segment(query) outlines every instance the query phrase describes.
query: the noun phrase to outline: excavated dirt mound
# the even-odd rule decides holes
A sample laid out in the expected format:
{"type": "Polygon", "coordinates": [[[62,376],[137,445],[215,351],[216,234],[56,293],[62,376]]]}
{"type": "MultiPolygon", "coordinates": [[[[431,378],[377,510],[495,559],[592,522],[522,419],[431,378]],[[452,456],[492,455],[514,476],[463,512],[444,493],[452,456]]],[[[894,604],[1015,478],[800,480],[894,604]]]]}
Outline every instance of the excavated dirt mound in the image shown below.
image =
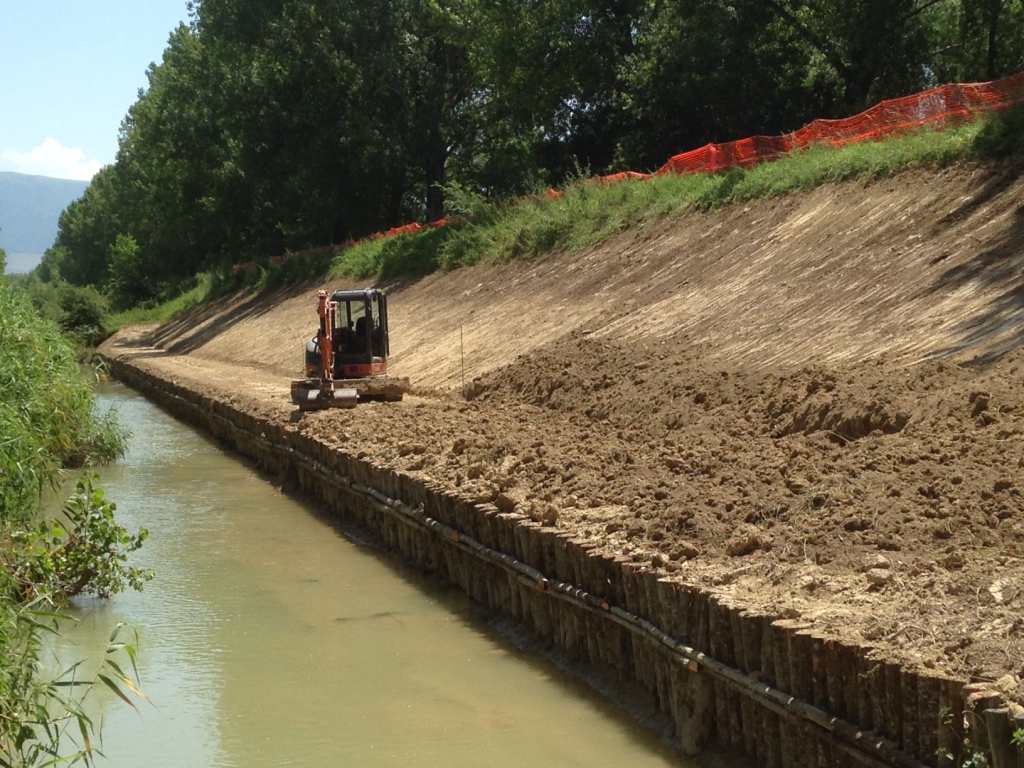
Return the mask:
{"type": "Polygon", "coordinates": [[[752,608],[796,619],[904,662],[996,683],[1007,695],[1024,703],[1024,394],[1024,185],[1019,164],[908,174],[881,183],[841,185],[710,214],[686,213],[584,252],[506,266],[470,268],[390,288],[395,372],[410,378],[418,395],[397,403],[299,415],[288,404],[288,379],[298,375],[303,337],[313,331],[315,302],[309,293],[239,298],[155,329],[133,329],[108,342],[108,354],[132,352],[182,383],[205,388],[359,453],[589,538],[680,579],[731,594],[752,608]]]}

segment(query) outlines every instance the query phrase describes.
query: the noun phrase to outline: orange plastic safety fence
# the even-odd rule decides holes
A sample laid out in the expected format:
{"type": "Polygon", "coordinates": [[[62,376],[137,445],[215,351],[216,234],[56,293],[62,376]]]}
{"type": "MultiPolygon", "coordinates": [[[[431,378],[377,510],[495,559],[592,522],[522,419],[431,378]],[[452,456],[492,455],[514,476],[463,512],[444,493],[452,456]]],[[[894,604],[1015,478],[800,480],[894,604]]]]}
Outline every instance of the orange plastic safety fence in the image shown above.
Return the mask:
{"type": "Polygon", "coordinates": [[[941,128],[948,124],[957,124],[970,121],[980,112],[996,111],[1024,101],[1024,72],[1011,77],[987,83],[948,84],[910,96],[884,101],[861,113],[847,118],[829,120],[819,119],[790,134],[770,137],[759,136],[721,144],[711,144],[673,157],[655,173],[681,173],[716,172],[735,167],[747,167],[817,143],[825,143],[839,146],[855,142],[868,141],[926,126],[941,128]]]}

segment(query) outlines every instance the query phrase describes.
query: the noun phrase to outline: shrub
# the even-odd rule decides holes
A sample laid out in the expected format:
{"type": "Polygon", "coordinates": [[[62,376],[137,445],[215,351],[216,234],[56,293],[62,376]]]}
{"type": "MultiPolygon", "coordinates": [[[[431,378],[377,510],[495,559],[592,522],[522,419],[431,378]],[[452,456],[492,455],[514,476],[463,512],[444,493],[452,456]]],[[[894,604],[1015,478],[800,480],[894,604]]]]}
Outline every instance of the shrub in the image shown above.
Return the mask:
{"type": "Polygon", "coordinates": [[[60,325],[69,336],[80,345],[87,347],[95,347],[108,336],[105,325],[108,308],[106,298],[92,286],[78,286],[62,283],[59,290],[59,302],[61,310],[60,325]]]}
{"type": "Polygon", "coordinates": [[[126,436],[112,412],[102,415],[95,410],[94,399],[77,361],[74,347],[62,334],[58,326],[42,317],[33,309],[26,295],[0,281],[0,519],[20,520],[32,514],[42,489],[53,481],[60,467],[110,460],[123,452],[126,436]]]}

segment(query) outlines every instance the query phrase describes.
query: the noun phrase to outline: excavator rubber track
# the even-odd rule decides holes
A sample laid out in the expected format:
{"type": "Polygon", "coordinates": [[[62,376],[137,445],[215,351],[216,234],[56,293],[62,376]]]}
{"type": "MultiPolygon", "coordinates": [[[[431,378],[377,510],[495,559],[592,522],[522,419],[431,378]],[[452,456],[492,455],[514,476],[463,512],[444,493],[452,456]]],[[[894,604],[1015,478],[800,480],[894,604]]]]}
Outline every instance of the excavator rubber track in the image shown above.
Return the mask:
{"type": "Polygon", "coordinates": [[[291,402],[301,410],[320,410],[330,408],[355,408],[359,403],[372,402],[396,402],[401,401],[410,388],[409,379],[385,376],[363,379],[333,380],[334,390],[333,397],[328,396],[324,388],[324,382],[318,379],[296,380],[291,383],[291,402]]]}

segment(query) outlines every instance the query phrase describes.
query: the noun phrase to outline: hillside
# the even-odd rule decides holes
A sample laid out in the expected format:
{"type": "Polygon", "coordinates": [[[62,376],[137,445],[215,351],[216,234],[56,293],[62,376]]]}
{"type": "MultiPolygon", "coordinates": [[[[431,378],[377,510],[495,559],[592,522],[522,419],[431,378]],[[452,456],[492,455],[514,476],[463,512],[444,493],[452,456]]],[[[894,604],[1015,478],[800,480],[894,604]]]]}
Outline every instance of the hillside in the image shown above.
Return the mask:
{"type": "Polygon", "coordinates": [[[52,245],[57,233],[59,214],[72,202],[82,196],[89,182],[29,175],[9,172],[0,172],[0,247],[7,251],[9,272],[27,272],[37,265],[44,251],[52,245]]]}
{"type": "Polygon", "coordinates": [[[495,267],[474,267],[390,287],[394,373],[411,377],[419,395],[403,402],[295,417],[286,384],[299,373],[302,341],[315,327],[315,288],[267,297],[236,297],[156,328],[131,328],[106,344],[108,354],[131,354],[187,386],[217,394],[386,464],[549,522],[680,580],[713,587],[757,610],[802,621],[907,663],[994,682],[1023,702],[1024,504],[1019,477],[1024,466],[1024,400],[1019,383],[1024,356],[1024,166],[1016,163],[911,173],[867,185],[853,182],[710,213],[687,212],[584,252],[495,267]]]}

